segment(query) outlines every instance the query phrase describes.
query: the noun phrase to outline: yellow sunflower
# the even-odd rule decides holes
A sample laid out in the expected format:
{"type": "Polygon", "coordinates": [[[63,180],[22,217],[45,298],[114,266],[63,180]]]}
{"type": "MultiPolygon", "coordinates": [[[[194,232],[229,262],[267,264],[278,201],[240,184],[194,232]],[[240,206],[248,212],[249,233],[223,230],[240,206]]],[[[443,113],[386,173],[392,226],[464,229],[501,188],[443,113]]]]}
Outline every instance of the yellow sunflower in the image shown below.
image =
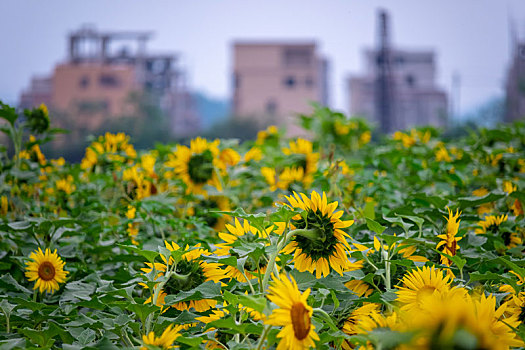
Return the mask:
{"type": "Polygon", "coordinates": [[[63,269],[65,264],[57,254],[55,250],[52,254],[49,248],[45,249],[45,255],[39,247],[38,250],[31,253],[29,258],[34,261],[26,262],[26,270],[25,274],[29,281],[37,280],[33,288],[34,289],[39,289],[41,294],[45,291],[53,293],[54,291],[59,289],[59,283],[64,283],[68,272],[63,269]]]}
{"type": "Polygon", "coordinates": [[[502,237],[505,245],[508,249],[513,248],[517,246],[522,244],[522,239],[516,234],[518,233],[506,231],[501,234],[502,237]]]}
{"type": "Polygon", "coordinates": [[[281,280],[277,280],[273,282],[269,289],[268,299],[279,307],[273,310],[271,315],[263,322],[273,326],[283,326],[282,330],[276,336],[281,339],[277,348],[278,350],[291,349],[295,350],[315,348],[314,340],[319,340],[319,336],[315,333],[315,327],[310,321],[314,310],[307,304],[307,299],[310,293],[310,288],[301,294],[293,277],[288,278],[284,276],[281,280]]]}
{"type": "MultiPolygon", "coordinates": [[[[209,263],[202,260],[202,256],[210,255],[210,252],[205,249],[201,248],[200,244],[196,244],[191,251],[187,245],[181,260],[177,264],[175,274],[171,276],[164,286],[157,300],[157,306],[163,306],[166,295],[174,295],[182,291],[188,291],[198,286],[207,281],[219,282],[227,277],[221,268],[221,264],[215,263],[209,263]]],[[[198,312],[206,311],[217,304],[216,300],[212,299],[196,300],[184,301],[176,303],[172,306],[179,311],[194,309],[198,312]]],[[[155,268],[158,273],[156,278],[165,274],[167,268],[165,256],[161,255],[163,263],[155,263],[155,268]]],[[[174,242],[169,243],[165,240],[165,245],[168,250],[173,251],[182,249],[174,242]]],[[[142,272],[149,273],[153,270],[153,265],[150,263],[146,263],[147,268],[142,268],[142,272]]],[[[153,302],[151,296],[145,303],[153,302]]],[[[170,256],[170,264],[174,263],[170,256]]]]}
{"type": "MultiPolygon", "coordinates": [[[[231,250],[234,243],[238,240],[248,242],[252,242],[258,238],[263,238],[267,237],[271,228],[269,228],[266,232],[262,232],[248,223],[245,219],[242,224],[236,217],[233,224],[235,225],[226,224],[226,228],[228,232],[220,232],[219,237],[225,242],[217,244],[217,249],[214,253],[220,256],[230,255],[234,254],[231,250]]],[[[262,261],[257,262],[250,258],[246,261],[244,273],[249,280],[257,277],[253,273],[264,273],[266,270],[266,261],[262,261]]],[[[225,274],[232,278],[234,278],[240,282],[246,282],[246,279],[241,271],[235,267],[227,265],[225,269],[225,274]]]]}
{"type": "MultiPolygon", "coordinates": [[[[343,323],[342,331],[346,334],[352,336],[357,334],[362,333],[360,323],[366,318],[370,318],[372,313],[379,313],[379,305],[374,303],[370,303],[362,306],[354,310],[343,323]]],[[[347,350],[354,349],[354,347],[349,341],[345,340],[342,345],[342,349],[347,350]]]]}
{"type": "Polygon", "coordinates": [[[225,167],[220,158],[219,145],[221,141],[217,140],[209,142],[205,139],[198,137],[190,141],[190,147],[178,145],[174,153],[169,155],[169,159],[166,163],[166,166],[173,167],[175,172],[179,175],[187,186],[187,194],[207,194],[203,187],[205,185],[214,186],[217,190],[222,191],[222,186],[218,176],[218,172],[225,167]]]}
{"type": "Polygon", "coordinates": [[[502,215],[498,216],[490,215],[485,217],[483,221],[477,222],[480,227],[475,230],[476,235],[477,234],[484,234],[488,232],[494,234],[498,233],[499,229],[499,226],[508,219],[508,215],[502,215]]]}
{"type": "Polygon", "coordinates": [[[420,307],[422,301],[437,291],[446,293],[450,291],[451,285],[450,276],[444,276],[441,269],[426,266],[421,268],[417,268],[405,274],[401,281],[405,286],[395,286],[398,288],[397,295],[398,296],[397,300],[401,305],[401,310],[408,310],[420,307]]]}
{"type": "Polygon", "coordinates": [[[405,324],[413,330],[417,330],[416,342],[424,348],[440,348],[445,349],[462,347],[457,340],[465,340],[467,335],[471,344],[469,348],[502,350],[525,345],[518,339],[511,327],[517,328],[519,324],[517,316],[504,317],[505,305],[496,309],[496,300],[494,296],[481,294],[476,298],[466,293],[455,293],[444,296],[440,293],[436,293],[423,300],[419,309],[415,309],[404,315],[405,324]]]}
{"type": "Polygon", "coordinates": [[[289,148],[282,148],[282,152],[289,157],[292,163],[289,168],[303,168],[303,178],[302,180],[305,185],[309,185],[313,180],[313,175],[317,170],[318,163],[319,157],[319,153],[313,151],[313,144],[309,141],[298,137],[296,141],[290,141],[289,148]]]}
{"type": "MultiPolygon", "coordinates": [[[[456,236],[458,232],[460,222],[459,217],[461,213],[457,209],[455,214],[447,207],[448,212],[449,216],[444,218],[448,219],[447,220],[447,226],[446,233],[436,236],[442,240],[437,244],[436,249],[443,247],[443,252],[451,256],[455,256],[457,251],[460,247],[459,248],[458,242],[463,238],[456,236]]],[[[441,255],[441,263],[448,266],[452,264],[451,260],[441,255]]]]}
{"type": "MultiPolygon", "coordinates": [[[[344,221],[340,219],[344,211],[335,212],[338,202],[328,203],[324,192],[322,198],[317,192],[313,191],[310,198],[303,194],[298,194],[294,192],[294,196],[286,196],[292,209],[303,209],[306,213],[305,217],[298,214],[292,218],[290,225],[292,229],[299,229],[297,234],[293,236],[289,244],[282,251],[287,254],[295,254],[293,259],[296,270],[312,272],[316,269],[316,277],[327,276],[330,272],[330,267],[341,275],[346,270],[358,269],[361,265],[351,262],[347,255],[350,247],[346,239],[349,235],[341,230],[353,224],[353,220],[344,221]]],[[[276,223],[278,227],[277,233],[284,233],[285,223],[276,223]]]]}
{"type": "MultiPolygon", "coordinates": [[[[172,326],[174,325],[169,325],[164,331],[160,337],[156,337],[154,332],[152,331],[147,335],[143,335],[142,341],[144,345],[151,345],[156,346],[162,349],[170,349],[179,348],[173,344],[178,337],[181,336],[180,331],[185,327],[181,325],[172,326]]],[[[147,350],[147,346],[142,346],[140,350],[147,350]]]]}

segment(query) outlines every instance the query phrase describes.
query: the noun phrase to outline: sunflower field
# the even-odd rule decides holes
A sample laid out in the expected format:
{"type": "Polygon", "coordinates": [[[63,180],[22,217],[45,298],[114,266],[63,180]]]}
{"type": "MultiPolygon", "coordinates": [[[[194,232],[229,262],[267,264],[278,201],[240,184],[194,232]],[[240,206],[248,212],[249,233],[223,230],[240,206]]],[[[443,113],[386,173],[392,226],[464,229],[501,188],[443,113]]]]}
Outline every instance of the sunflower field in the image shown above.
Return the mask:
{"type": "Polygon", "coordinates": [[[365,121],[322,108],[299,120],[305,131],[304,138],[286,139],[285,132],[272,125],[259,133],[256,141],[240,144],[234,140],[208,140],[197,137],[186,145],[159,145],[150,150],[136,150],[128,135],[107,133],[93,139],[79,165],[45,157],[40,147],[54,136],[46,106],[18,113],[14,108],[0,103],[0,128],[9,144],[0,147],[0,349],[310,349],[507,349],[524,347],[525,297],[524,283],[525,123],[478,130],[449,140],[437,129],[422,128],[380,136],[365,121]]]}

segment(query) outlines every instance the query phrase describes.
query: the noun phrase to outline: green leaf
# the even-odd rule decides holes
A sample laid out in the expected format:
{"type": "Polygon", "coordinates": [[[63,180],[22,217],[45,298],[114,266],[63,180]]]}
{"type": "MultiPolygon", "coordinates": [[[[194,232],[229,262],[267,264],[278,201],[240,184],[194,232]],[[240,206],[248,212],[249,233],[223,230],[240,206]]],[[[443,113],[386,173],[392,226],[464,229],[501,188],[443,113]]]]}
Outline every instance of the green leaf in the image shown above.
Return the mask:
{"type": "Polygon", "coordinates": [[[95,341],[96,337],[96,335],[95,331],[89,328],[88,328],[84,330],[77,339],[77,341],[79,344],[84,346],[89,344],[95,341]]]}
{"type": "Polygon", "coordinates": [[[238,302],[244,306],[251,308],[259,312],[262,312],[265,308],[267,304],[266,299],[264,296],[257,296],[241,294],[237,294],[238,302]]]}
{"type": "Polygon", "coordinates": [[[143,323],[150,314],[157,311],[160,311],[160,307],[154,305],[148,304],[129,304],[127,308],[130,311],[137,315],[141,321],[143,323]]]}
{"type": "Polygon", "coordinates": [[[264,223],[266,219],[266,213],[248,214],[246,213],[243,208],[237,208],[234,212],[228,211],[209,211],[210,213],[214,213],[223,214],[235,217],[244,219],[250,222],[251,226],[252,225],[262,232],[263,232],[265,227],[264,223]]]}
{"type": "Polygon", "coordinates": [[[165,297],[165,301],[166,305],[172,305],[178,302],[193,300],[210,299],[216,299],[220,297],[221,293],[221,283],[215,283],[212,281],[208,281],[195,288],[188,291],[184,291],[180,292],[176,295],[169,295],[165,297]]]}
{"type": "Polygon", "coordinates": [[[193,348],[198,348],[202,343],[205,339],[206,338],[200,337],[191,336],[193,337],[178,336],[180,337],[177,337],[176,342],[188,345],[192,347],[193,348]]]}
{"type": "Polygon", "coordinates": [[[506,196],[503,194],[500,194],[490,193],[483,197],[472,196],[470,197],[465,197],[457,198],[457,200],[459,204],[459,209],[462,210],[466,208],[470,208],[478,205],[495,201],[504,197],[506,196]]]}
{"type": "Polygon", "coordinates": [[[371,219],[365,217],[368,229],[378,234],[382,234],[383,232],[386,228],[375,221],[371,219]]]}
{"type": "Polygon", "coordinates": [[[118,246],[128,251],[133,252],[144,257],[152,264],[154,264],[154,262],[157,256],[159,256],[159,252],[149,251],[140,249],[134,246],[118,244],[118,246]]]}

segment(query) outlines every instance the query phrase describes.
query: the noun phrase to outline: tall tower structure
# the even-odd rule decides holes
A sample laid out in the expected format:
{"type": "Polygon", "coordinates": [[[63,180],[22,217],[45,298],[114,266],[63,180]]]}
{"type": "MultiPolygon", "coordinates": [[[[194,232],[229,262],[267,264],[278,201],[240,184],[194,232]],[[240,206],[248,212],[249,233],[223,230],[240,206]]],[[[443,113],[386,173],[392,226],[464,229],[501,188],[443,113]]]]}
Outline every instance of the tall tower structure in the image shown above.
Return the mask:
{"type": "Polygon", "coordinates": [[[417,126],[426,126],[445,127],[448,111],[446,93],[436,85],[436,63],[434,51],[425,50],[404,50],[392,45],[389,14],[384,10],[380,10],[378,14],[378,20],[377,43],[374,49],[364,50],[365,66],[365,72],[361,75],[351,76],[349,80],[350,104],[351,114],[361,116],[376,124],[383,133],[388,133],[417,126]]]}
{"type": "Polygon", "coordinates": [[[379,11],[377,60],[376,99],[376,120],[380,121],[381,128],[384,133],[388,133],[393,131],[394,105],[395,100],[393,95],[394,93],[391,66],[392,61],[391,56],[390,42],[389,23],[388,13],[384,10],[379,11]]]}

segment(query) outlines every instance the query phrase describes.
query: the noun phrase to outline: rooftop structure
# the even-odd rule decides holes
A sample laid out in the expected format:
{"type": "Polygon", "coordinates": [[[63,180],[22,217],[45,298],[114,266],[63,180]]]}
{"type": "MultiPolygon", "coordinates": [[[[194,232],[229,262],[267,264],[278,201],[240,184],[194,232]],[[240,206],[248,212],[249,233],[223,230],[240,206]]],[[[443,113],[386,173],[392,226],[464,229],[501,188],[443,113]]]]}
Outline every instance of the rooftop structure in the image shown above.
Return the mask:
{"type": "Polygon", "coordinates": [[[102,32],[90,27],[85,27],[71,33],[68,38],[68,57],[66,61],[55,66],[52,76],[43,78],[34,78],[30,88],[21,95],[21,107],[27,108],[44,103],[49,104],[50,108],[66,113],[75,120],[78,127],[93,130],[100,127],[106,120],[117,117],[133,115],[133,93],[144,93],[154,99],[158,105],[169,118],[175,134],[184,135],[198,131],[199,121],[193,110],[186,109],[192,105],[180,99],[181,95],[187,100],[187,93],[183,73],[177,66],[177,56],[173,54],[150,54],[145,46],[152,36],[152,32],[102,32]]]}
{"type": "Polygon", "coordinates": [[[437,86],[435,55],[433,51],[425,51],[405,50],[392,47],[389,31],[388,14],[382,10],[379,15],[379,28],[378,47],[374,49],[368,49],[364,51],[365,65],[365,73],[360,76],[351,76],[349,80],[350,110],[352,115],[364,116],[370,121],[378,124],[383,132],[387,133],[416,126],[422,126],[429,125],[443,128],[446,124],[447,110],[447,97],[445,92],[437,86]]]}

